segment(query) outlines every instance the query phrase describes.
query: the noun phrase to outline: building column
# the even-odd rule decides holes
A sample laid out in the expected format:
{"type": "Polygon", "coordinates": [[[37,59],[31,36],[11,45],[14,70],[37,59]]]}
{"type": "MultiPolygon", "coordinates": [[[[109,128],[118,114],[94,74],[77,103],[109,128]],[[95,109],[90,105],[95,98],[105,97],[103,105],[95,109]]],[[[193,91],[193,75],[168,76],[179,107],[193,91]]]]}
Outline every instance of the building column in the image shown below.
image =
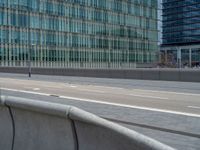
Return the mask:
{"type": "Polygon", "coordinates": [[[142,63],[144,63],[144,52],[143,49],[141,53],[143,54],[141,54],[142,56],[142,63]]]}
{"type": "Polygon", "coordinates": [[[167,50],[164,51],[164,55],[165,59],[164,61],[166,64],[168,60],[167,57],[167,50]]]}
{"type": "Polygon", "coordinates": [[[192,49],[190,47],[189,52],[189,66],[191,69],[192,65],[192,49]]]}
{"type": "Polygon", "coordinates": [[[135,48],[135,59],[134,57],[135,60],[134,67],[137,68],[137,50],[135,48]]]}
{"type": "Polygon", "coordinates": [[[178,48],[177,51],[177,56],[178,68],[181,68],[182,64],[181,50],[181,48],[178,48]]]}
{"type": "MultiPolygon", "coordinates": [[[[159,58],[159,63],[163,62],[162,61],[162,51],[161,51],[159,52],[158,53],[158,58],[159,56],[158,60],[159,58]]],[[[148,58],[149,56],[149,62],[150,60],[150,52],[149,54],[148,58]]]]}

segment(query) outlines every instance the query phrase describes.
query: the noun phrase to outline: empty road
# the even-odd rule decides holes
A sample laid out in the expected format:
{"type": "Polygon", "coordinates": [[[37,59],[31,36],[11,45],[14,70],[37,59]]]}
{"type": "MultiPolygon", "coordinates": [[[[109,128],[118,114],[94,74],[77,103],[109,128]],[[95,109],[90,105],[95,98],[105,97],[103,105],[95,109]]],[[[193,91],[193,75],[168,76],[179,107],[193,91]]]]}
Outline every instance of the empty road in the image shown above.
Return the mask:
{"type": "MultiPolygon", "coordinates": [[[[19,79],[3,76],[5,77],[0,77],[0,85],[2,90],[13,91],[17,92],[34,94],[59,97],[65,99],[73,99],[73,100],[90,102],[121,106],[124,107],[136,108],[147,109],[153,109],[159,111],[166,111],[174,113],[190,115],[195,116],[195,115],[200,116],[200,83],[196,83],[196,85],[191,91],[191,87],[189,87],[190,91],[179,91],[183,88],[180,84],[180,89],[174,89],[173,82],[171,85],[171,91],[169,85],[166,88],[161,86],[167,82],[161,81],[157,81],[161,84],[159,89],[146,89],[139,86],[133,86],[125,87],[115,86],[104,83],[105,84],[86,84],[75,82],[75,83],[67,81],[59,81],[55,82],[50,80],[46,81],[42,80],[35,80],[24,78],[19,79]]],[[[156,86],[155,85],[156,81],[152,81],[152,87],[156,86]]],[[[188,83],[184,83],[187,85],[188,83]]],[[[134,82],[134,80],[131,81],[134,82]]],[[[145,82],[146,81],[140,81],[145,82]]]]}
{"type": "Polygon", "coordinates": [[[0,73],[0,80],[1,94],[4,95],[21,97],[70,105],[72,105],[93,113],[107,119],[118,123],[129,128],[137,131],[153,138],[178,149],[185,150],[196,150],[200,149],[200,89],[200,83],[173,82],[161,81],[148,81],[134,80],[112,79],[89,78],[77,77],[45,76],[37,75],[33,75],[32,78],[28,78],[27,75],[15,74],[10,74],[0,73]]]}

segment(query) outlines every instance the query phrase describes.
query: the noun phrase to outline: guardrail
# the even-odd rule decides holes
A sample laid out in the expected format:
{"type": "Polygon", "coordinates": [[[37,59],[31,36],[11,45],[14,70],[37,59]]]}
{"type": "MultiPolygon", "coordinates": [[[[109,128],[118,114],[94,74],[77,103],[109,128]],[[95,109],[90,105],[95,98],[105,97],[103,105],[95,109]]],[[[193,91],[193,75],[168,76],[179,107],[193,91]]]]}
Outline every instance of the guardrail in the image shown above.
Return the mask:
{"type": "Polygon", "coordinates": [[[27,99],[12,97],[4,97],[2,96],[0,100],[0,134],[1,138],[0,143],[0,149],[5,150],[67,150],[139,150],[172,150],[174,149],[159,142],[145,136],[134,131],[116,124],[74,107],[70,106],[27,99]]]}
{"type": "MultiPolygon", "coordinates": [[[[200,69],[161,69],[157,68],[153,69],[106,69],[80,69],[50,68],[32,68],[32,74],[50,75],[69,76],[93,77],[104,78],[113,78],[130,79],[151,80],[156,80],[173,81],[194,82],[200,82],[200,69]]],[[[20,67],[0,67],[0,72],[9,73],[17,73],[28,74],[28,68],[20,67]]]]}

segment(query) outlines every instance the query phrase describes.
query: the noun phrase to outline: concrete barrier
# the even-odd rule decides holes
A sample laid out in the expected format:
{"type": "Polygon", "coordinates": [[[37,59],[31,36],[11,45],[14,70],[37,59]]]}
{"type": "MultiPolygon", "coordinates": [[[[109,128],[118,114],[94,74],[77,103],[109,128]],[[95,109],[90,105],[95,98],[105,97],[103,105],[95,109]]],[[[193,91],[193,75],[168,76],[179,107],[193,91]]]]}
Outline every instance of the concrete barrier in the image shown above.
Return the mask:
{"type": "MultiPolygon", "coordinates": [[[[160,70],[160,80],[171,81],[181,81],[180,78],[181,71],[176,69],[164,69],[160,70]]],[[[191,77],[189,76],[184,80],[187,81],[191,81],[191,77]]],[[[190,72],[189,70],[188,72],[190,72]]]]}
{"type": "Polygon", "coordinates": [[[89,113],[73,107],[70,112],[70,118],[74,120],[75,121],[76,129],[77,131],[79,144],[81,145],[81,150],[130,150],[134,149],[135,150],[162,150],[173,149],[145,136],[134,131],[103,119],[89,113]]]}
{"type": "Polygon", "coordinates": [[[9,109],[8,107],[5,107],[4,101],[2,98],[0,101],[0,138],[1,136],[0,141],[0,149],[5,150],[11,150],[12,148],[13,134],[14,130],[13,132],[13,126],[12,119],[10,114],[9,109]]]}
{"type": "MultiPolygon", "coordinates": [[[[73,76],[91,77],[104,78],[111,78],[130,79],[151,80],[156,80],[173,81],[194,82],[200,82],[200,69],[198,70],[186,69],[188,70],[182,69],[129,69],[131,70],[125,69],[75,69],[55,68],[32,68],[32,74],[48,75],[73,76]]],[[[28,74],[28,68],[16,67],[0,67],[0,72],[9,73],[15,73],[28,74]]]]}
{"type": "Polygon", "coordinates": [[[198,71],[194,70],[190,70],[190,72],[186,70],[182,70],[180,73],[180,81],[187,81],[188,79],[192,82],[200,82],[200,70],[198,71]]]}
{"type": "Polygon", "coordinates": [[[79,109],[74,107],[58,104],[12,97],[1,97],[0,116],[1,121],[0,130],[0,137],[6,136],[4,141],[8,143],[7,144],[0,142],[0,149],[11,150],[9,144],[13,143],[13,147],[12,150],[67,150],[65,149],[72,150],[133,150],[131,149],[140,150],[173,150],[173,148],[126,128],[116,124],[100,118],[92,114],[79,109]],[[13,124],[9,117],[12,116],[13,124]],[[12,130],[12,125],[14,126],[14,130],[12,130]]]}
{"type": "Polygon", "coordinates": [[[159,70],[149,69],[143,69],[139,70],[141,71],[141,79],[146,80],[160,80],[160,71],[159,70]]]}
{"type": "MultiPolygon", "coordinates": [[[[71,120],[66,118],[68,113],[69,107],[55,104],[39,102],[34,102],[34,101],[16,98],[5,98],[5,105],[11,109],[12,114],[14,122],[15,130],[13,134],[15,135],[14,139],[14,143],[13,150],[58,150],[66,150],[66,148],[70,150],[74,150],[76,146],[74,136],[71,120]]],[[[6,121],[4,124],[7,125],[6,121]]],[[[0,144],[0,149],[2,146],[0,144]]],[[[6,150],[8,149],[3,149],[6,150]]]]}

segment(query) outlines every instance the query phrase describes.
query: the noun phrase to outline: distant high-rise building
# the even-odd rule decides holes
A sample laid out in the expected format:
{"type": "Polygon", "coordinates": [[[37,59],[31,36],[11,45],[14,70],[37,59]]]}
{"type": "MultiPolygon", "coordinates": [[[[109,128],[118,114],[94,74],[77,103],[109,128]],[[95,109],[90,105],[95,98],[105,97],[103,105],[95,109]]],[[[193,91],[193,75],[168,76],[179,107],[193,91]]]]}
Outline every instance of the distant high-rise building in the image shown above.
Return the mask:
{"type": "Polygon", "coordinates": [[[155,51],[157,51],[158,32],[157,27],[157,0],[72,0],[4,0],[0,0],[0,66],[27,66],[27,61],[31,60],[33,66],[38,67],[91,67],[100,68],[109,67],[114,68],[129,67],[133,67],[135,62],[144,63],[150,63],[155,61],[155,51]]]}
{"type": "Polygon", "coordinates": [[[163,45],[181,45],[200,44],[200,1],[196,0],[163,0],[163,45]]]}
{"type": "Polygon", "coordinates": [[[200,44],[200,1],[198,0],[163,0],[163,34],[162,49],[168,50],[172,50],[177,51],[176,56],[180,59],[188,59],[191,66],[192,61],[200,61],[200,50],[199,52],[200,44]]]}

